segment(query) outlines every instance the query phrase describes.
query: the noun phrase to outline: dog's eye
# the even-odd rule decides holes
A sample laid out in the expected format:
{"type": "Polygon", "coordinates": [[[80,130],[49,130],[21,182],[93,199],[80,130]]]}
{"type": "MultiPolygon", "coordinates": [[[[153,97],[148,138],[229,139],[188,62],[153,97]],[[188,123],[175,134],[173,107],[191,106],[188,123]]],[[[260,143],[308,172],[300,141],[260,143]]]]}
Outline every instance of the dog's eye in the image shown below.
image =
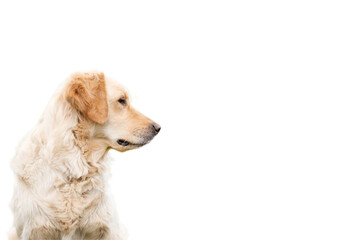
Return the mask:
{"type": "Polygon", "coordinates": [[[126,100],[121,98],[121,99],[118,100],[119,103],[123,105],[126,105],[126,100]]]}

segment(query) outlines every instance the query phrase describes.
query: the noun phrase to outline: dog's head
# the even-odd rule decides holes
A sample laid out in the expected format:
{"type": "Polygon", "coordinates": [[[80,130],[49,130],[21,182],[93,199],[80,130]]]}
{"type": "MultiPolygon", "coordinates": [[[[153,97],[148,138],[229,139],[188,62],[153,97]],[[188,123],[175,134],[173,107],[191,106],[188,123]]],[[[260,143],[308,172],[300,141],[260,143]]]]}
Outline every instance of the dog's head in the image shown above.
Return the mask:
{"type": "Polygon", "coordinates": [[[97,139],[102,144],[106,144],[108,148],[112,148],[119,151],[124,151],[140,147],[148,143],[157,135],[161,128],[161,126],[137,111],[130,105],[130,101],[127,93],[121,85],[105,77],[103,73],[77,73],[72,75],[67,87],[66,95],[66,99],[80,114],[91,126],[91,137],[97,139]]]}

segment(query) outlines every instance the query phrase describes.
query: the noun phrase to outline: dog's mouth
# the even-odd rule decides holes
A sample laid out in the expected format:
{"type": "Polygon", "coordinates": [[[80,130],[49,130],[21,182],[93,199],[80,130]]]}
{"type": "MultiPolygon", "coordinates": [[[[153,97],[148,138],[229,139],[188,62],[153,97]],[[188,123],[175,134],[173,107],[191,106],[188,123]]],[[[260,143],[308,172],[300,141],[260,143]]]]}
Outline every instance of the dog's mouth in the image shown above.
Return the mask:
{"type": "Polygon", "coordinates": [[[137,131],[133,133],[136,140],[136,142],[131,142],[124,139],[119,138],[116,142],[121,146],[131,148],[135,148],[143,146],[150,142],[157,134],[159,131],[160,130],[154,131],[146,131],[144,132],[141,128],[140,131],[137,131]]]}

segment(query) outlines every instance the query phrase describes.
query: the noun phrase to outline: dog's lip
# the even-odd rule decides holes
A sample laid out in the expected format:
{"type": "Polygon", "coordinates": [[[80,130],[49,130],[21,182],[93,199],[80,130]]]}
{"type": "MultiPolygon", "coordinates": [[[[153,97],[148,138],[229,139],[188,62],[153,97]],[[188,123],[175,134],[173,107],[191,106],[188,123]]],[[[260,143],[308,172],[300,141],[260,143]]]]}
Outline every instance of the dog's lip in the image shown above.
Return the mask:
{"type": "Polygon", "coordinates": [[[118,139],[117,142],[119,145],[124,146],[130,146],[128,145],[135,146],[142,146],[146,144],[147,143],[132,143],[123,139],[118,139]]]}
{"type": "Polygon", "coordinates": [[[122,139],[118,139],[117,142],[119,145],[126,146],[130,145],[131,143],[127,141],[122,139]]]}

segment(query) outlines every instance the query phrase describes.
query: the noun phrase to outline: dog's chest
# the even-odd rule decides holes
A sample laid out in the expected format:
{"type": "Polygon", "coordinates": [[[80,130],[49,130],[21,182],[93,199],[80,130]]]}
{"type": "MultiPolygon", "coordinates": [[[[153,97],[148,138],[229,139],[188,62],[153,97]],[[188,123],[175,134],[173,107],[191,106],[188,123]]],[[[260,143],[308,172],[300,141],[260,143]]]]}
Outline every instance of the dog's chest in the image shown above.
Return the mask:
{"type": "Polygon", "coordinates": [[[51,207],[54,212],[55,221],[58,226],[57,227],[63,231],[67,232],[77,227],[82,217],[86,211],[89,211],[99,203],[102,197],[102,191],[99,189],[103,189],[103,183],[100,178],[96,177],[90,177],[92,178],[79,179],[69,182],[65,182],[59,178],[55,182],[55,190],[56,194],[55,201],[51,203],[51,207]]]}

